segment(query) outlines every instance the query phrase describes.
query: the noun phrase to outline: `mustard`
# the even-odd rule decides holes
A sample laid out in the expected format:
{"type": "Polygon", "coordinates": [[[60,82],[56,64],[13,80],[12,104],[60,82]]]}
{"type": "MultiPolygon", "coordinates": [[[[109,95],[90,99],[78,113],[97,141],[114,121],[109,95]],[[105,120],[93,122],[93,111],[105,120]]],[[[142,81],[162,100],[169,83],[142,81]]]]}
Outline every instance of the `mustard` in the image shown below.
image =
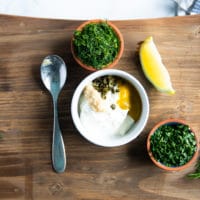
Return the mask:
{"type": "Polygon", "coordinates": [[[121,109],[127,110],[128,108],[129,112],[129,114],[134,120],[138,120],[140,116],[141,112],[141,100],[139,95],[137,91],[130,83],[126,82],[119,81],[118,83],[119,91],[119,100],[118,98],[117,103],[121,109]]]}

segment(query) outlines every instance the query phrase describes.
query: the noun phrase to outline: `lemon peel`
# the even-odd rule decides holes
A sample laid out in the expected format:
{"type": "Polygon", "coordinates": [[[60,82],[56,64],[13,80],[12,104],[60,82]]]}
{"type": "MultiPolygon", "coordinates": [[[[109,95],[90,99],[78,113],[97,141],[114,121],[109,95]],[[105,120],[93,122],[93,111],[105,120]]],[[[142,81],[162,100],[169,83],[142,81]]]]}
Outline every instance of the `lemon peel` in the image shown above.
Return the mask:
{"type": "Polygon", "coordinates": [[[153,40],[152,36],[148,36],[141,45],[140,48],[139,52],[140,60],[142,67],[144,73],[146,77],[154,86],[158,91],[170,94],[174,94],[175,92],[175,90],[173,89],[171,81],[170,76],[165,66],[162,62],[162,59],[153,40]]]}

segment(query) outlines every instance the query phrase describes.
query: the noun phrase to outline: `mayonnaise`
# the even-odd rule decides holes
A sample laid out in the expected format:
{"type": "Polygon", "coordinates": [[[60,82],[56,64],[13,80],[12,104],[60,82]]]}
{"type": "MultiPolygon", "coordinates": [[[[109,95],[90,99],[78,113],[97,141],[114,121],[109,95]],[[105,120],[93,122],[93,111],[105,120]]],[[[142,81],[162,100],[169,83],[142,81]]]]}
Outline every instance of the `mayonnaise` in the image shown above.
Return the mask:
{"type": "Polygon", "coordinates": [[[99,93],[91,86],[93,85],[88,85],[85,89],[83,95],[81,96],[80,103],[80,119],[82,124],[86,130],[92,134],[95,132],[95,134],[97,134],[104,135],[102,134],[111,135],[124,135],[130,128],[134,121],[128,114],[129,109],[122,109],[118,106],[117,101],[119,97],[119,93],[114,93],[114,94],[109,91],[106,95],[106,99],[99,98],[99,93]],[[114,103],[115,107],[114,109],[110,106],[114,103]]]}

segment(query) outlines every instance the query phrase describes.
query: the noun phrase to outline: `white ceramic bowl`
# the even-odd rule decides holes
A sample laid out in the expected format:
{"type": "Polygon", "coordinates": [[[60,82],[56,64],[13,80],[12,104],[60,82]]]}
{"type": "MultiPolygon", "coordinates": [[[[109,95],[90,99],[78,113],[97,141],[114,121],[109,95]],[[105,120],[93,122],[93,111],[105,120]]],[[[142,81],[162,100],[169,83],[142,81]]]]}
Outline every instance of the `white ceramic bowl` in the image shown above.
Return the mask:
{"type": "Polygon", "coordinates": [[[103,70],[97,71],[89,75],[84,79],[81,82],[76,89],[74,93],[72,98],[71,109],[71,113],[74,124],[77,129],[83,137],[94,144],[106,147],[113,147],[123,145],[128,143],[133,140],[141,133],[145,126],[148,119],[149,113],[149,102],[148,97],[145,90],[141,84],[138,80],[128,73],[120,70],[112,69],[105,69],[107,70],[103,70]],[[119,77],[126,80],[134,86],[138,92],[141,99],[142,106],[142,110],[140,116],[140,118],[136,121],[125,135],[121,136],[112,137],[104,135],[95,134],[95,132],[91,134],[92,133],[88,133],[81,123],[79,115],[79,100],[85,86],[92,81],[97,78],[106,75],[111,75],[119,77]]]}

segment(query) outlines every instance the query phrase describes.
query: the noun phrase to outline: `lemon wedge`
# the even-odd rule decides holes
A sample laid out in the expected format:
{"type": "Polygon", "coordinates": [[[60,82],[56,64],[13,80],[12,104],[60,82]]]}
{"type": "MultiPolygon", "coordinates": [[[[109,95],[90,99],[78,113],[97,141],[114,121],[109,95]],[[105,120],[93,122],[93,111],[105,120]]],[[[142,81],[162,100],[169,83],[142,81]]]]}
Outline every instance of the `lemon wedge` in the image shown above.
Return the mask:
{"type": "Polygon", "coordinates": [[[160,55],[154,42],[152,37],[150,36],[151,37],[147,37],[141,45],[140,48],[139,52],[140,60],[142,67],[144,73],[148,80],[154,85],[157,90],[162,92],[170,94],[174,94],[176,92],[175,91],[172,86],[171,79],[170,81],[170,76],[166,68],[162,62],[161,56],[160,55]]]}

